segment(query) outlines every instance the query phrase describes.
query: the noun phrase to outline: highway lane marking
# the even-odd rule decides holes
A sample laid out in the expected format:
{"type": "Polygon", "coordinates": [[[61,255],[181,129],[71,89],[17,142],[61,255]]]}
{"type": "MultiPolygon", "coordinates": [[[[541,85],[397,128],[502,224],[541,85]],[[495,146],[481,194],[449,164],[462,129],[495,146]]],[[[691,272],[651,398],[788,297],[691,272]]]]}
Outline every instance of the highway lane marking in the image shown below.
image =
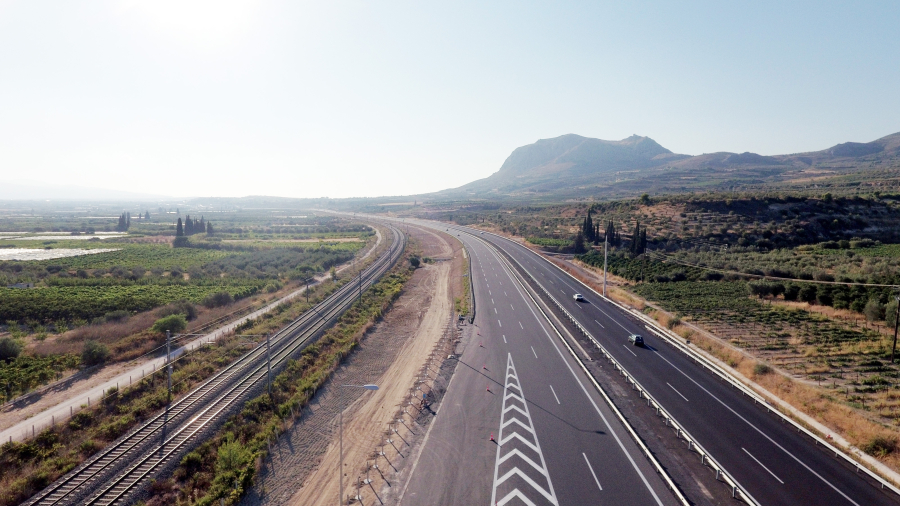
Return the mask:
{"type": "Polygon", "coordinates": [[[506,291],[504,291],[504,294],[507,298],[508,296],[508,295],[506,291]]]}
{"type": "Polygon", "coordinates": [[[495,299],[491,298],[492,304],[494,304],[494,300],[495,299]]]}
{"type": "MultiPolygon", "coordinates": [[[[609,421],[600,409],[577,374],[556,342],[542,322],[535,311],[534,305],[527,302],[528,301],[519,284],[513,282],[513,285],[526,303],[528,308],[535,318],[551,344],[556,350],[572,376],[580,387],[592,406],[603,422],[615,440],[618,446],[628,460],[635,472],[637,473],[645,487],[659,506],[663,506],[663,503],[623,443],[616,430],[613,429],[609,421]]],[[[510,279],[514,279],[510,273],[510,279]]]]}
{"type": "Polygon", "coordinates": [[[515,475],[529,486],[522,489],[526,492],[536,491],[554,506],[558,506],[558,502],[527,404],[511,355],[509,351],[497,444],[491,502],[492,505],[504,505],[517,497],[525,504],[536,504],[521,489],[505,487],[501,493],[508,491],[505,496],[497,500],[498,488],[515,475]],[[534,480],[527,472],[536,471],[547,483],[546,489],[534,480]],[[515,464],[501,476],[499,467],[509,460],[515,464]]]}
{"type": "Polygon", "coordinates": [[[696,385],[727,409],[755,430],[761,435],[796,461],[811,473],[837,492],[851,503],[857,506],[862,506],[855,501],[829,481],[827,480],[799,458],[790,452],[736,411],[679,368],[673,364],[667,359],[657,352],[658,356],[669,364],[696,385]]]}
{"type": "Polygon", "coordinates": [[[501,336],[503,337],[504,343],[508,343],[507,342],[505,335],[501,336]]]}
{"type": "Polygon", "coordinates": [[[512,304],[510,304],[511,310],[513,310],[514,312],[514,308],[512,304]]]}
{"type": "Polygon", "coordinates": [[[785,484],[785,482],[781,480],[778,476],[773,473],[769,468],[764,465],[754,456],[748,451],[744,448],[742,446],[742,450],[762,467],[778,481],[782,484],[785,484]]]}
{"type": "Polygon", "coordinates": [[[689,402],[689,400],[683,395],[673,386],[670,383],[666,382],[667,385],[686,401],[689,402]]]}
{"type": "Polygon", "coordinates": [[[501,328],[502,326],[502,322],[501,324],[500,320],[498,320],[498,324],[501,328]]]}
{"type": "Polygon", "coordinates": [[[531,348],[531,349],[536,359],[538,358],[534,349],[532,345],[531,348]]]}
{"type": "Polygon", "coordinates": [[[558,404],[561,404],[558,397],[553,388],[552,385],[549,385],[550,388],[558,404]]]}
{"type": "Polygon", "coordinates": [[[564,290],[560,289],[560,292],[564,294],[565,296],[566,292],[564,290]]]}
{"type": "Polygon", "coordinates": [[[498,314],[497,309],[495,306],[494,311],[495,309],[495,314],[498,314]]]}
{"type": "Polygon", "coordinates": [[[595,319],[594,318],[595,323],[597,323],[600,327],[605,329],[605,328],[600,322],[595,319]]]}
{"type": "Polygon", "coordinates": [[[623,344],[623,347],[630,353],[636,357],[638,356],[627,346],[628,345],[623,344]]]}
{"type": "Polygon", "coordinates": [[[600,308],[598,307],[596,308],[600,311],[616,324],[617,324],[625,330],[628,331],[630,330],[620,323],[615,319],[607,313],[600,308]]]}
{"type": "Polygon", "coordinates": [[[519,323],[521,329],[524,330],[524,328],[521,322],[522,321],[517,322],[519,323]]]}
{"type": "Polygon", "coordinates": [[[492,293],[490,289],[489,291],[489,295],[492,296],[492,293]]]}
{"type": "Polygon", "coordinates": [[[601,491],[603,490],[597,477],[585,453],[583,453],[584,458],[587,464],[592,475],[593,476],[598,487],[601,491]]]}

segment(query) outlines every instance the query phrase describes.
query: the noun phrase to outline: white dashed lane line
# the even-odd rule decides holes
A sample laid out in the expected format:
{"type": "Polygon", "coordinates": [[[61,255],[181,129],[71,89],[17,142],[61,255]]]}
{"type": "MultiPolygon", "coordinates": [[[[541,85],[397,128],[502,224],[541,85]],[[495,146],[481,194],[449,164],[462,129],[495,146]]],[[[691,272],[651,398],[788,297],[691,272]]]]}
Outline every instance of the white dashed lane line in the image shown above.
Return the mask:
{"type": "Polygon", "coordinates": [[[637,356],[627,345],[623,344],[623,347],[630,353],[636,357],[637,356]]]}
{"type": "Polygon", "coordinates": [[[666,384],[680,396],[686,401],[688,402],[690,401],[673,386],[669,383],[667,382],[666,384]]]}
{"type": "Polygon", "coordinates": [[[512,304],[510,304],[511,310],[513,310],[514,312],[514,308],[512,304]]]}
{"type": "Polygon", "coordinates": [[[504,343],[508,343],[507,342],[505,335],[501,336],[503,337],[504,343]]]}
{"type": "Polygon", "coordinates": [[[537,358],[538,358],[534,349],[532,345],[531,349],[536,359],[537,358]]]}
{"type": "Polygon", "coordinates": [[[520,329],[521,327],[523,331],[524,329],[524,328],[521,322],[522,321],[519,321],[520,329]]]}
{"type": "Polygon", "coordinates": [[[595,323],[597,323],[600,327],[605,329],[605,327],[599,322],[595,319],[595,323]]]}
{"type": "Polygon", "coordinates": [[[549,385],[550,388],[558,404],[561,404],[558,397],[553,388],[552,385],[549,385]]]}
{"type": "Polygon", "coordinates": [[[602,491],[603,490],[597,477],[585,453],[583,453],[584,458],[588,466],[591,473],[595,480],[595,482],[600,490],[602,491]]]}
{"type": "Polygon", "coordinates": [[[782,484],[786,483],[784,482],[776,475],[769,469],[764,465],[755,457],[748,451],[744,448],[742,446],[742,450],[755,461],[764,469],[778,481],[782,484]]]}

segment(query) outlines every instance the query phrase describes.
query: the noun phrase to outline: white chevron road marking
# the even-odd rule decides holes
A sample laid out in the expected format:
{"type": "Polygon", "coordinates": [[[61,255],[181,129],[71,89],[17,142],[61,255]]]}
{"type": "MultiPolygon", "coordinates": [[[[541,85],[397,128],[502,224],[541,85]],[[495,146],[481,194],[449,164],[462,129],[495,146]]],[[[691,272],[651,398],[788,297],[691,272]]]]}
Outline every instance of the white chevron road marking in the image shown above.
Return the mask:
{"type": "Polygon", "coordinates": [[[531,506],[547,504],[558,506],[558,502],[538,439],[511,355],[508,354],[507,367],[500,424],[497,440],[497,450],[492,491],[491,504],[502,506],[516,499],[515,504],[525,504],[531,506]],[[497,499],[498,494],[505,494],[501,499],[497,499]],[[500,474],[502,464],[505,473],[500,474]],[[546,482],[546,487],[541,483],[546,482]]]}

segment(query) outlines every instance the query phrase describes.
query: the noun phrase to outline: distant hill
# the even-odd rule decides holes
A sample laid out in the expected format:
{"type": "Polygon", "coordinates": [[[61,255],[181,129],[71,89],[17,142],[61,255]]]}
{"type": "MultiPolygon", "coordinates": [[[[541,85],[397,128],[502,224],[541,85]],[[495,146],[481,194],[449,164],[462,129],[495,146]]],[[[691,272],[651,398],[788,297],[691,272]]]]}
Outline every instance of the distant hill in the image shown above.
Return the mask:
{"type": "Polygon", "coordinates": [[[808,179],[810,167],[818,167],[817,178],[824,174],[876,166],[900,168],[900,132],[868,143],[847,142],[816,152],[769,156],[747,152],[741,153],[719,152],[694,156],[673,153],[649,137],[635,135],[619,141],[609,141],[568,134],[516,148],[493,175],[459,187],[422,196],[423,198],[454,199],[504,197],[589,198],[626,196],[641,192],[661,193],[739,187],[749,185],[762,185],[808,179]]]}
{"type": "Polygon", "coordinates": [[[67,201],[106,201],[169,200],[171,197],[99,188],[85,187],[73,185],[60,185],[18,180],[17,181],[0,182],[0,200],[44,200],[67,201]]]}

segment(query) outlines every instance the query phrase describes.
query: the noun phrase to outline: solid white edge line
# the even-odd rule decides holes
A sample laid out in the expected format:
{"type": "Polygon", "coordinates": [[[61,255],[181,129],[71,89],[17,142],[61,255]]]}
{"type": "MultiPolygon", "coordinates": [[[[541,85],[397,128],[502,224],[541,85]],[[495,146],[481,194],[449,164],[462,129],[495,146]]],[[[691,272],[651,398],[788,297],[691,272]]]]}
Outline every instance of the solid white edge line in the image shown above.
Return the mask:
{"type": "Polygon", "coordinates": [[[786,483],[776,475],[767,467],[759,461],[756,457],[752,455],[749,451],[742,447],[742,450],[755,461],[764,469],[778,481],[782,484],[786,483]]]}
{"type": "Polygon", "coordinates": [[[589,469],[598,487],[601,491],[603,490],[597,477],[592,466],[591,465],[585,453],[583,451],[583,455],[589,469]]]}

